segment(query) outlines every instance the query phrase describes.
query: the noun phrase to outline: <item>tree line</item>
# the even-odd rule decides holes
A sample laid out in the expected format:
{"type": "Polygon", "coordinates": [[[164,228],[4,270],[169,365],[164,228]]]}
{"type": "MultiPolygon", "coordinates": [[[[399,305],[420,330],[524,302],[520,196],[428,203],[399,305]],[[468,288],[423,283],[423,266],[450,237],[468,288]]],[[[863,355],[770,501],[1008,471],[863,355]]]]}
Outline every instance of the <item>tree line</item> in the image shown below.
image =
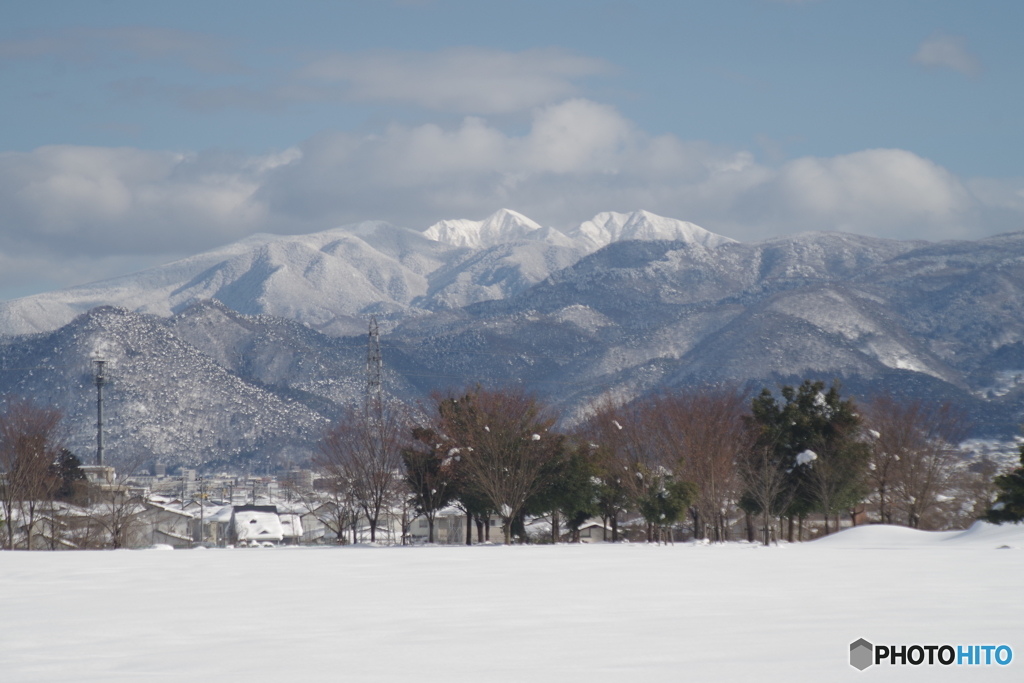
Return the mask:
{"type": "Polygon", "coordinates": [[[646,541],[668,540],[682,534],[715,540],[803,540],[807,534],[832,533],[846,518],[853,524],[872,522],[933,529],[962,527],[988,511],[1000,489],[992,466],[967,467],[958,448],[969,427],[953,405],[881,396],[860,405],[841,395],[841,384],[809,381],[750,397],[737,387],[666,389],[632,401],[601,400],[573,430],[556,431],[557,415],[544,403],[521,388],[491,389],[478,386],[436,394],[417,420],[400,404],[382,404],[349,411],[327,431],[314,462],[336,501],[338,537],[362,515],[373,539],[382,515],[399,509],[403,538],[413,517],[423,516],[428,522],[428,541],[434,541],[437,513],[453,505],[466,515],[466,543],[471,543],[474,523],[478,541],[484,540],[491,519],[500,520],[504,542],[526,538],[525,520],[542,516],[550,520],[550,540],[579,540],[580,525],[598,517],[610,541],[618,541],[624,524],[646,541]]]}
{"type": "MultiPolygon", "coordinates": [[[[499,522],[503,541],[527,540],[526,520],[546,517],[550,528],[543,540],[580,540],[580,528],[596,518],[608,540],[667,541],[684,536],[717,540],[800,540],[839,529],[840,522],[897,524],[930,529],[963,527],[981,516],[993,522],[1018,521],[1024,513],[1024,446],[1019,469],[1000,474],[990,462],[966,464],[958,448],[969,427],[953,405],[879,396],[861,404],[841,395],[840,384],[807,381],[750,396],[737,387],[712,386],[662,390],[629,402],[603,398],[573,429],[561,430],[555,410],[520,387],[496,389],[473,386],[432,395],[430,403],[416,412],[397,402],[379,400],[346,412],[325,431],[312,463],[321,475],[316,492],[300,492],[337,539],[356,538],[363,519],[374,541],[383,521],[397,520],[404,540],[417,516],[428,521],[428,541],[435,541],[437,515],[450,506],[464,513],[466,542],[490,540],[492,519],[499,522]]],[[[89,485],[77,458],[62,446],[59,411],[14,396],[0,402],[0,545],[32,547],[34,530],[50,528],[46,543],[57,545],[59,516],[71,516],[73,507],[90,508],[71,547],[118,547],[124,544],[140,502],[123,487],[89,485]]]]}

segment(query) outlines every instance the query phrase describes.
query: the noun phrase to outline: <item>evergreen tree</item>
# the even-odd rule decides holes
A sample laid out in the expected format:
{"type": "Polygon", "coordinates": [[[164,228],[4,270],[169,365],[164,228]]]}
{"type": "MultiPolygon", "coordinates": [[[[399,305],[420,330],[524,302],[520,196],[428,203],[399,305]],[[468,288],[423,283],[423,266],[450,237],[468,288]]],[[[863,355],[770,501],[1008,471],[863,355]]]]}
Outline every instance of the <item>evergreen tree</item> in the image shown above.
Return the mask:
{"type": "Polygon", "coordinates": [[[53,496],[55,500],[70,502],[78,502],[83,498],[87,480],[86,476],[81,467],[82,463],[79,458],[67,449],[62,449],[50,467],[50,471],[57,481],[57,487],[53,496]]]}
{"type": "Polygon", "coordinates": [[[760,510],[775,515],[801,519],[814,510],[824,515],[827,534],[829,516],[860,501],[865,493],[863,478],[869,454],[867,446],[859,440],[860,418],[851,399],[842,399],[838,380],[826,392],[824,382],[805,380],[799,387],[785,386],[780,391],[785,403],[780,403],[767,388],[752,402],[750,418],[756,433],[755,451],[760,457],[751,458],[748,467],[771,468],[784,477],[769,501],[760,501],[755,491],[748,491],[748,498],[758,501],[760,510]]]}
{"type": "Polygon", "coordinates": [[[698,491],[696,485],[691,482],[675,480],[671,475],[655,475],[656,480],[648,489],[645,495],[637,501],[637,508],[647,523],[648,542],[665,540],[664,533],[667,529],[681,520],[685,515],[687,510],[697,498],[698,491]]]}
{"type": "Polygon", "coordinates": [[[554,463],[554,468],[549,477],[549,484],[526,506],[529,513],[534,514],[551,513],[552,523],[552,541],[556,543],[560,535],[560,525],[564,522],[570,533],[570,542],[579,542],[579,528],[588,519],[601,513],[597,503],[599,481],[597,477],[598,471],[593,453],[588,447],[577,444],[568,450],[563,458],[554,463]]]}
{"type": "Polygon", "coordinates": [[[1024,443],[1020,448],[1020,456],[1021,466],[1007,474],[996,477],[994,482],[999,490],[996,500],[992,507],[982,519],[997,524],[1005,522],[1019,522],[1024,520],[1024,443]]]}
{"type": "Polygon", "coordinates": [[[433,543],[435,539],[434,526],[436,514],[454,499],[456,492],[456,470],[458,459],[458,454],[448,455],[448,449],[433,429],[417,427],[412,430],[412,445],[408,448],[402,449],[402,458],[406,482],[412,493],[412,500],[417,513],[426,517],[429,527],[428,542],[433,543]]]}

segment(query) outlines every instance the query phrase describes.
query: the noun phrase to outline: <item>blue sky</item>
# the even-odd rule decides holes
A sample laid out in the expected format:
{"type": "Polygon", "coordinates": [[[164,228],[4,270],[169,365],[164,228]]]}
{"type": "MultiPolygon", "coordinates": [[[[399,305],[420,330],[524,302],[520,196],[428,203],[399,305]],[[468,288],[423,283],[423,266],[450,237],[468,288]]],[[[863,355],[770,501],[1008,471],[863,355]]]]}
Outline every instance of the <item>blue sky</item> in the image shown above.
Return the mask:
{"type": "Polygon", "coordinates": [[[440,218],[481,218],[505,206],[543,223],[566,229],[604,210],[648,209],[746,241],[806,230],[842,230],[892,238],[969,239],[1024,228],[1024,94],[1023,3],[1015,1],[725,0],[718,2],[467,2],[438,0],[337,2],[40,2],[8,5],[0,30],[0,262],[0,299],[97,279],[223,244],[255,232],[303,233],[361,220],[383,219],[421,230],[440,218]]]}

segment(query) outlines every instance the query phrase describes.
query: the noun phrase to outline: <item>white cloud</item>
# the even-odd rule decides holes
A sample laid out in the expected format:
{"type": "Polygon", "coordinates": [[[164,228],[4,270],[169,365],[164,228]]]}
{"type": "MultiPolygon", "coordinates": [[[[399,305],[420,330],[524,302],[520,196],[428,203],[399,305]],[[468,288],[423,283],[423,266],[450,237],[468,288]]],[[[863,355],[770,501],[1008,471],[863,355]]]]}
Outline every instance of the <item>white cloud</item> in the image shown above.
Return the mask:
{"type": "Polygon", "coordinates": [[[960,180],[945,169],[908,151],[896,149],[875,149],[824,159],[808,157],[797,159],[785,164],[766,181],[750,189],[739,198],[739,203],[750,202],[744,215],[747,220],[775,226],[779,229],[826,229],[898,236],[921,235],[930,238],[944,235],[958,226],[960,221],[971,212],[977,201],[960,180]]]}
{"type": "Polygon", "coordinates": [[[913,61],[926,67],[941,68],[948,68],[970,77],[975,77],[981,74],[983,68],[979,59],[967,50],[966,41],[963,37],[941,34],[936,34],[921,43],[917,51],[912,57],[913,61]]]}
{"type": "Polygon", "coordinates": [[[259,186],[259,177],[267,172],[255,160],[205,155],[156,152],[126,148],[106,148],[71,146],[46,146],[27,153],[0,153],[0,211],[9,219],[0,233],[2,243],[46,244],[51,251],[72,254],[156,253],[175,250],[242,236],[263,220],[263,208],[251,198],[259,186]]]}
{"type": "Polygon", "coordinates": [[[432,52],[405,52],[391,51],[359,54],[339,53],[324,56],[303,67],[296,75],[300,80],[344,84],[349,99],[361,101],[409,103],[431,109],[464,113],[491,114],[515,112],[562,99],[577,92],[579,79],[608,73],[611,67],[602,61],[556,49],[533,49],[520,52],[511,52],[472,47],[461,47],[432,52]]]}
{"type": "Polygon", "coordinates": [[[394,125],[376,134],[324,133],[286,152],[250,157],[205,153],[182,154],[123,148],[49,146],[27,153],[0,153],[0,251],[17,260],[19,254],[45,255],[84,274],[83,259],[149,257],[197,252],[257,232],[304,233],[366,219],[381,219],[420,229],[441,218],[482,217],[501,207],[513,208],[544,224],[570,228],[600,211],[644,209],[687,220],[735,238],[748,240],[807,230],[840,230],[896,238],[971,238],[1024,227],[1024,180],[963,180],[937,164],[902,149],[874,149],[828,158],[800,158],[776,167],[758,163],[750,152],[644,133],[612,107],[578,99],[536,108],[529,131],[512,136],[480,117],[467,117],[456,127],[394,125]]]}

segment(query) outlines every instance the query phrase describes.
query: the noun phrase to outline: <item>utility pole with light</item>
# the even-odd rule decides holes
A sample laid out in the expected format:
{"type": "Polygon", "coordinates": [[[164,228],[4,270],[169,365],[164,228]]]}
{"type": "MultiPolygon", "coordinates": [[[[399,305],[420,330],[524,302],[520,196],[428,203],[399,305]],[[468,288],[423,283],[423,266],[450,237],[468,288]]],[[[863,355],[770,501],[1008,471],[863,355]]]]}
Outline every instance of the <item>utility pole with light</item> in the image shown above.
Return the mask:
{"type": "Polygon", "coordinates": [[[106,382],[104,368],[106,361],[102,359],[95,359],[96,369],[94,381],[97,388],[97,449],[96,464],[101,467],[104,465],[103,444],[103,387],[106,382]]]}

